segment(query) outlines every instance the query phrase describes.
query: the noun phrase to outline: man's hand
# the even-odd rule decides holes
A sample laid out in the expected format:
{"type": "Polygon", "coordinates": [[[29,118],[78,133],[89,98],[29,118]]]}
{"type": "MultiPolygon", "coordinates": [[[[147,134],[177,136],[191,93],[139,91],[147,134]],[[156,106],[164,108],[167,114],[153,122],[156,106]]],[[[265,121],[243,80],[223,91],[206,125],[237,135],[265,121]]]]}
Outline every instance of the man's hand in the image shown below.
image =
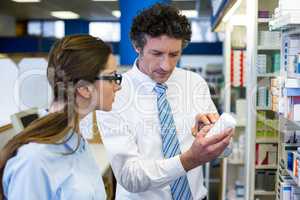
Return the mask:
{"type": "Polygon", "coordinates": [[[209,129],[208,127],[203,127],[201,131],[196,134],[195,139],[192,145],[188,151],[184,153],[180,156],[180,159],[185,170],[188,171],[194,168],[204,164],[207,162],[217,158],[225,149],[229,144],[230,140],[233,135],[234,131],[234,129],[227,129],[219,134],[213,135],[208,137],[204,137],[209,129]]]}
{"type": "Polygon", "coordinates": [[[198,132],[204,128],[205,132],[208,132],[209,130],[213,125],[219,118],[219,114],[217,113],[210,113],[206,114],[200,114],[196,115],[195,120],[195,124],[193,128],[192,126],[192,134],[195,138],[198,132]]]}

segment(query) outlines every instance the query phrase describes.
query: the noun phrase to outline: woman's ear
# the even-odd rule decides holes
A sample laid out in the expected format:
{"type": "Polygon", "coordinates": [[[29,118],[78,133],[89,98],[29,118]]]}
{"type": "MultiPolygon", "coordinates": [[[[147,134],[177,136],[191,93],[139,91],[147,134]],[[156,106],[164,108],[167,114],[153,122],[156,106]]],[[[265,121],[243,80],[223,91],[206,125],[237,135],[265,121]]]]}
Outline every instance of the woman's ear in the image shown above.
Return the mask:
{"type": "Polygon", "coordinates": [[[77,94],[83,98],[88,99],[90,99],[92,95],[92,88],[90,88],[90,87],[86,85],[87,86],[81,86],[76,88],[77,94]]]}
{"type": "Polygon", "coordinates": [[[85,81],[81,80],[77,83],[76,87],[77,85],[76,90],[77,94],[81,96],[82,98],[89,99],[91,98],[93,90],[92,85],[85,81]]]}

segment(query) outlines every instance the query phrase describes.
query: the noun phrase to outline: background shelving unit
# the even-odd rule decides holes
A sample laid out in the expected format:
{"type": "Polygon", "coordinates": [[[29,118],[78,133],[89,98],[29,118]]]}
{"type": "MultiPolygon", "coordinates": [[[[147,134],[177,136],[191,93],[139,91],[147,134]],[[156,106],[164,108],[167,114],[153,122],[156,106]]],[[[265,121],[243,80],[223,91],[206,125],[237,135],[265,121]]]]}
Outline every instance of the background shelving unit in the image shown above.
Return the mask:
{"type": "Polygon", "coordinates": [[[225,37],[223,45],[224,63],[225,63],[224,68],[225,83],[221,95],[223,98],[223,111],[226,112],[235,113],[235,117],[237,121],[236,133],[233,139],[233,151],[232,155],[222,161],[222,179],[221,198],[222,200],[229,199],[244,199],[245,183],[245,161],[244,157],[245,151],[245,140],[246,118],[246,101],[245,97],[246,75],[246,35],[246,20],[245,16],[246,8],[245,9],[246,1],[244,0],[224,0],[219,9],[218,8],[217,16],[213,17],[212,22],[214,31],[220,31],[225,33],[225,37]]]}
{"type": "MultiPolygon", "coordinates": [[[[290,145],[282,144],[283,133],[296,130],[300,130],[300,123],[293,121],[287,116],[280,115],[277,111],[280,106],[279,97],[282,92],[280,89],[282,74],[280,70],[282,66],[282,45],[280,33],[284,33],[281,26],[285,23],[285,29],[289,29],[289,34],[298,34],[300,28],[295,26],[300,20],[295,14],[281,19],[275,19],[271,16],[278,5],[278,0],[241,0],[239,1],[225,1],[231,3],[235,9],[233,12],[230,8],[224,8],[222,16],[214,19],[218,19],[214,31],[225,31],[224,51],[225,63],[225,82],[226,88],[224,106],[224,111],[229,112],[235,111],[232,101],[236,95],[237,87],[231,87],[231,76],[232,50],[245,50],[246,58],[246,76],[245,89],[241,92],[246,99],[245,111],[246,115],[246,120],[240,124],[245,125],[243,130],[245,137],[245,153],[243,161],[228,158],[224,160],[223,171],[223,176],[222,199],[228,198],[227,193],[232,185],[232,181],[228,178],[239,173],[236,167],[243,167],[245,180],[241,181],[245,185],[243,196],[235,196],[235,199],[239,199],[254,200],[254,199],[265,200],[274,199],[280,197],[280,184],[278,180],[285,178],[288,174],[285,169],[286,151],[295,150],[297,145],[290,145]],[[244,36],[245,41],[244,46],[232,45],[232,41],[234,41],[239,34],[244,36]],[[272,156],[273,160],[269,158],[259,160],[260,156],[267,153],[272,156]],[[269,98],[265,102],[261,100],[262,94],[269,98]],[[265,63],[265,71],[259,68],[264,61],[265,63]],[[229,12],[230,9],[231,17],[226,17],[230,20],[223,20],[229,12]],[[266,147],[268,150],[261,150],[266,147]],[[243,29],[242,33],[239,29],[243,29]]],[[[299,79],[299,89],[300,87],[300,75],[295,73],[287,73],[284,78],[292,78],[299,79]]]]}
{"type": "MultiPolygon", "coordinates": [[[[281,52],[280,83],[280,98],[279,100],[280,104],[277,113],[279,121],[278,128],[280,135],[278,145],[279,149],[278,166],[276,197],[279,200],[286,200],[288,196],[291,199],[300,198],[300,193],[296,191],[300,190],[298,169],[295,162],[294,164],[295,158],[299,155],[296,153],[299,146],[300,148],[300,143],[295,136],[300,129],[300,120],[295,117],[295,114],[300,113],[293,109],[297,104],[291,100],[296,96],[300,97],[300,93],[295,95],[293,97],[284,92],[291,87],[295,89],[300,89],[300,85],[296,85],[298,81],[300,84],[300,72],[297,68],[300,60],[295,59],[295,62],[288,58],[299,57],[300,53],[300,5],[294,2],[294,10],[285,14],[277,14],[269,23],[270,30],[275,31],[281,31],[281,52]]],[[[286,5],[282,5],[279,9],[283,12],[286,5]]],[[[281,4],[285,3],[288,1],[282,1],[281,4]]]]}
{"type": "Polygon", "coordinates": [[[277,61],[280,56],[280,38],[278,33],[270,32],[268,25],[271,20],[271,15],[278,4],[278,0],[256,0],[251,2],[247,0],[247,14],[250,22],[247,26],[247,47],[248,67],[247,72],[249,75],[249,79],[247,83],[247,107],[248,113],[247,129],[246,133],[247,137],[246,172],[246,199],[251,200],[255,199],[264,200],[274,199],[276,195],[276,179],[278,148],[278,117],[274,111],[273,99],[274,81],[279,75],[280,62],[277,61]],[[255,155],[251,155],[250,151],[255,152],[255,155]]]}

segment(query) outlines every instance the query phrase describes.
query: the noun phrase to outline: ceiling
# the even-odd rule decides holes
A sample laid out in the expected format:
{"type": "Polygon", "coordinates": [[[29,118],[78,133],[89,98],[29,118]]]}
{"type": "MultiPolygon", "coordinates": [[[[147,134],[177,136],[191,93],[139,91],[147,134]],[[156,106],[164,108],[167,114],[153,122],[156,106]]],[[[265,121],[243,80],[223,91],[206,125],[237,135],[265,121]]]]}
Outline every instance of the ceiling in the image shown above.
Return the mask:
{"type": "MultiPolygon", "coordinates": [[[[103,1],[81,0],[42,0],[38,3],[20,3],[14,2],[10,0],[0,0],[0,13],[5,15],[14,16],[17,20],[38,19],[56,19],[50,15],[50,11],[71,11],[76,13],[80,15],[84,19],[93,21],[94,20],[114,20],[118,19],[110,13],[114,10],[119,10],[119,5],[118,1],[103,1]]],[[[209,16],[211,11],[210,0],[175,0],[177,1],[172,1],[172,5],[174,5],[180,9],[185,10],[192,10],[196,9],[200,11],[198,15],[205,16],[209,16]]]]}

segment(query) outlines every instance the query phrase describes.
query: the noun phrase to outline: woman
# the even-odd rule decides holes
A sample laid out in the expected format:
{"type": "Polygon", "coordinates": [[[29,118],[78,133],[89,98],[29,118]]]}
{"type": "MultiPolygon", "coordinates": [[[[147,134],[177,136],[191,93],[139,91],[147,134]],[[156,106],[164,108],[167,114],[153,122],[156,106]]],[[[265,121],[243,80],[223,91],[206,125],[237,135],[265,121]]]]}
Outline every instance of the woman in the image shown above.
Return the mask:
{"type": "Polygon", "coordinates": [[[106,197],[101,175],[85,139],[81,136],[79,128],[79,120],[94,110],[102,110],[107,111],[111,110],[115,94],[120,88],[122,77],[116,73],[116,62],[109,46],[99,39],[86,35],[76,35],[65,37],[54,44],[49,55],[48,71],[47,76],[54,93],[54,101],[51,108],[53,112],[46,116],[33,122],[30,126],[10,140],[2,150],[0,156],[0,175],[2,182],[0,192],[0,199],[19,200],[76,199],[80,200],[99,199],[105,199],[106,197]]]}

